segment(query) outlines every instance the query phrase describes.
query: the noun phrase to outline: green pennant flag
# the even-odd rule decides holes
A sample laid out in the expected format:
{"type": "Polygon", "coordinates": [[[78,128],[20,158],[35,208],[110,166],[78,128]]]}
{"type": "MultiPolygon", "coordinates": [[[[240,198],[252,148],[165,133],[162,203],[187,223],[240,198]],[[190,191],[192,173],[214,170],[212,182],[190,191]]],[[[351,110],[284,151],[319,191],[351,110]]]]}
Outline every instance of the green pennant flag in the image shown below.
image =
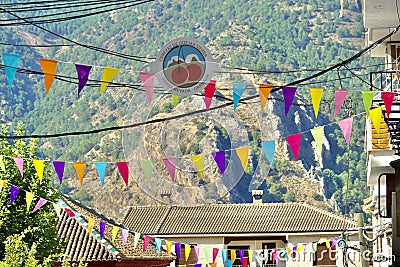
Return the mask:
{"type": "Polygon", "coordinates": [[[153,164],[151,160],[145,160],[140,162],[141,168],[142,168],[144,173],[146,177],[148,182],[150,183],[152,178],[153,166],[153,164]]]}
{"type": "Polygon", "coordinates": [[[318,127],[311,129],[311,132],[315,141],[320,152],[322,152],[322,146],[324,131],[324,126],[319,126],[321,127],[318,127]]]}
{"type": "Polygon", "coordinates": [[[371,107],[374,94],[374,92],[372,91],[362,91],[362,96],[364,107],[366,112],[366,116],[369,117],[370,113],[370,107],[371,107]]]}

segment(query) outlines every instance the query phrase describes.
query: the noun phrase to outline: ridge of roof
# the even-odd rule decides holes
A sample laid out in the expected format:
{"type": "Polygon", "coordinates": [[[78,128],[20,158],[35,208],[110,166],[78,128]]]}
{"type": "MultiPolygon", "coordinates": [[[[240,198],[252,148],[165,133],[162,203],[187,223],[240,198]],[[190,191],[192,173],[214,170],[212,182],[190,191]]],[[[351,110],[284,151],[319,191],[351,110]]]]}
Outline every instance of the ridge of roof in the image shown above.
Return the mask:
{"type": "Polygon", "coordinates": [[[351,224],[354,224],[354,226],[358,226],[357,222],[354,219],[346,217],[345,216],[340,214],[336,214],[332,212],[330,212],[320,208],[307,203],[301,203],[305,206],[318,212],[323,213],[328,216],[333,217],[337,219],[340,219],[351,224]]]}

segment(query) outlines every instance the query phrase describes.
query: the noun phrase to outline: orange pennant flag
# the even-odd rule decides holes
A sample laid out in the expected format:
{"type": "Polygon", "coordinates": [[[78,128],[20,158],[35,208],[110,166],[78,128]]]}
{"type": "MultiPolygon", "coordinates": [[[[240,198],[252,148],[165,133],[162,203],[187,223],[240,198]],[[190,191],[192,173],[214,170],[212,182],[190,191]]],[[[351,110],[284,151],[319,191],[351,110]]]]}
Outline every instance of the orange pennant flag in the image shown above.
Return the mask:
{"type": "Polygon", "coordinates": [[[250,147],[248,146],[245,147],[237,148],[236,151],[237,155],[239,158],[241,162],[243,168],[246,173],[248,170],[248,160],[250,147]]]}
{"type": "Polygon", "coordinates": [[[260,84],[259,86],[259,90],[260,100],[261,110],[264,110],[266,103],[268,99],[273,86],[272,84],[260,84]]]}
{"type": "Polygon", "coordinates": [[[46,59],[40,59],[40,64],[42,68],[44,76],[44,81],[46,90],[46,94],[48,94],[54,80],[56,74],[56,70],[58,61],[46,59]]]}
{"type": "Polygon", "coordinates": [[[78,177],[79,179],[81,187],[83,183],[84,171],[85,173],[86,164],[85,162],[74,162],[74,166],[78,177]]]}

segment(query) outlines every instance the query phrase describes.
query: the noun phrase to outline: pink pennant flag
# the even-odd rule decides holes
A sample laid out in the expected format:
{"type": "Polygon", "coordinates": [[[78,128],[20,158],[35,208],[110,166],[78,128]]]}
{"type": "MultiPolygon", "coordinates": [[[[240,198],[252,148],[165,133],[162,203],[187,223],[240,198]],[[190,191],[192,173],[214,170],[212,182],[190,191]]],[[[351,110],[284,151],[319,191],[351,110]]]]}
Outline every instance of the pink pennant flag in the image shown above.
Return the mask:
{"type": "Polygon", "coordinates": [[[285,115],[287,115],[290,108],[294,99],[295,94],[297,89],[296,87],[283,87],[282,90],[284,100],[285,104],[285,115]]]}
{"type": "Polygon", "coordinates": [[[92,67],[92,66],[83,65],[79,64],[75,64],[76,69],[78,76],[78,98],[81,91],[82,91],[88,80],[90,71],[91,71],[92,67]]]}
{"type": "Polygon", "coordinates": [[[296,160],[298,160],[298,156],[300,147],[301,139],[301,133],[297,133],[299,134],[294,134],[286,137],[286,139],[293,154],[296,160]]]}
{"type": "Polygon", "coordinates": [[[335,95],[335,116],[337,116],[347,96],[348,92],[347,90],[336,90],[335,95]]]}
{"type": "Polygon", "coordinates": [[[18,167],[19,170],[22,177],[24,176],[24,168],[23,164],[24,162],[23,158],[19,158],[13,157],[13,158],[15,162],[18,167]]]}
{"type": "Polygon", "coordinates": [[[214,263],[216,259],[218,254],[219,250],[218,248],[213,248],[213,261],[214,263]]]}
{"type": "Polygon", "coordinates": [[[391,111],[393,101],[394,97],[395,94],[392,92],[382,92],[381,95],[382,99],[383,99],[386,110],[386,111],[388,118],[389,118],[391,111]]]}
{"type": "Polygon", "coordinates": [[[151,239],[152,238],[148,235],[144,235],[143,244],[144,242],[143,247],[143,252],[145,251],[151,239]]]}
{"type": "Polygon", "coordinates": [[[31,213],[34,213],[44,205],[47,203],[47,200],[42,198],[40,198],[36,205],[31,213]]]}
{"type": "Polygon", "coordinates": [[[122,236],[122,245],[125,245],[127,241],[129,232],[127,229],[123,229],[121,230],[122,236]]]}
{"type": "Polygon", "coordinates": [[[116,162],[116,164],[123,179],[126,185],[127,186],[128,186],[129,172],[129,170],[127,162],[116,162]]]}
{"type": "Polygon", "coordinates": [[[353,117],[349,117],[349,118],[339,121],[338,123],[341,129],[345,139],[348,145],[349,143],[350,145],[350,140],[352,129],[353,117]]]}
{"type": "Polygon", "coordinates": [[[205,101],[206,106],[206,110],[208,111],[211,104],[211,102],[216,90],[216,80],[210,80],[210,81],[206,86],[204,89],[205,101]]]}
{"type": "Polygon", "coordinates": [[[196,260],[199,261],[200,249],[200,247],[198,246],[196,246],[194,247],[196,256],[196,260]]]}
{"type": "Polygon", "coordinates": [[[144,85],[147,99],[148,105],[151,103],[154,90],[155,75],[154,74],[150,74],[146,72],[140,72],[139,74],[143,84],[144,85]]]}
{"type": "Polygon", "coordinates": [[[167,169],[172,180],[173,182],[175,179],[176,162],[176,158],[166,158],[168,159],[163,159],[163,161],[167,169]]]}

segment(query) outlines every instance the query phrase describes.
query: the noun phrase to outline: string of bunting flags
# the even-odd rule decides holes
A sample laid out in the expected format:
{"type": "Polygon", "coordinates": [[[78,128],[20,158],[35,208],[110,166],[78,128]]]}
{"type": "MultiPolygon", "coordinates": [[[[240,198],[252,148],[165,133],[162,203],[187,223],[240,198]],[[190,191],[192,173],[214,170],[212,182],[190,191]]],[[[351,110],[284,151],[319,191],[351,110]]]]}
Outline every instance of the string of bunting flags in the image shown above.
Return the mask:
{"type": "MultiPolygon", "coordinates": [[[[261,265],[264,260],[271,259],[275,264],[282,260],[294,260],[299,253],[305,253],[307,252],[316,253],[318,244],[324,244],[328,249],[337,246],[340,241],[340,237],[336,237],[329,239],[321,237],[318,241],[305,243],[300,243],[296,245],[288,243],[286,247],[265,250],[221,249],[215,247],[186,244],[139,233],[116,225],[112,225],[111,238],[111,242],[115,244],[115,240],[119,231],[121,230],[121,240],[123,247],[131,234],[135,240],[133,241],[134,249],[136,249],[139,239],[143,238],[143,245],[142,252],[145,252],[151,241],[154,242],[157,253],[160,254],[162,247],[166,251],[168,255],[175,255],[179,261],[183,256],[187,262],[193,248],[195,252],[197,262],[204,259],[212,266],[216,266],[217,257],[221,257],[222,262],[229,267],[231,267],[236,259],[240,259],[243,266],[247,266],[252,264],[254,259],[261,265]],[[184,255],[181,255],[183,249],[184,255]]],[[[98,225],[99,233],[95,229],[95,217],[82,218],[82,214],[77,212],[60,200],[57,202],[53,202],[47,199],[36,196],[31,192],[24,190],[6,180],[0,180],[0,192],[8,185],[10,186],[10,206],[13,204],[21,191],[25,191],[25,198],[27,207],[26,211],[29,212],[31,207],[32,202],[35,197],[39,199],[30,214],[34,214],[47,203],[51,203],[59,219],[61,219],[61,209],[67,213],[69,219],[76,219],[84,222],[87,221],[88,235],[97,235],[101,241],[105,236],[105,230],[107,226],[107,222],[100,220],[98,225]]],[[[200,262],[195,264],[184,264],[187,265],[193,265],[197,267],[202,267],[200,262]]]]}

